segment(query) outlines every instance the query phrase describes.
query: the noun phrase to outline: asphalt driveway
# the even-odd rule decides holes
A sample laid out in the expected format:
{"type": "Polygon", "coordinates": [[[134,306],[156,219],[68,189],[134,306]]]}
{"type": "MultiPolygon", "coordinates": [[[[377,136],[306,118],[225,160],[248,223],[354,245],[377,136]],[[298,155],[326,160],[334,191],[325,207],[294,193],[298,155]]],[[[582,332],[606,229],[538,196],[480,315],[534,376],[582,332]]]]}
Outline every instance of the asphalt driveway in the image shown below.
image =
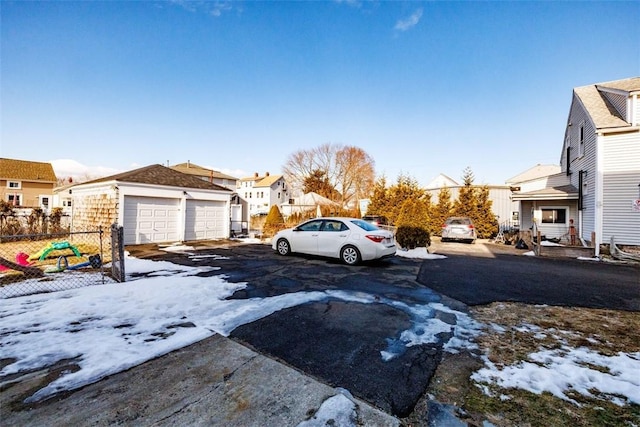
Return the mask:
{"type": "Polygon", "coordinates": [[[433,290],[462,302],[467,305],[483,305],[498,301],[537,304],[632,311],[640,311],[640,266],[632,264],[625,264],[573,259],[563,259],[523,256],[515,256],[503,253],[496,253],[489,257],[474,252],[461,243],[438,244],[437,252],[446,254],[448,258],[422,263],[417,281],[433,290]]]}
{"type": "MultiPolygon", "coordinates": [[[[441,359],[443,346],[452,335],[443,332],[435,342],[409,347],[398,357],[385,362],[380,355],[401,332],[411,327],[412,314],[393,304],[400,302],[409,305],[443,303],[455,310],[465,311],[466,305],[486,304],[495,301],[518,301],[527,303],[629,310],[640,310],[640,269],[631,266],[611,265],[589,261],[542,259],[504,251],[494,254],[483,245],[467,245],[454,243],[431,248],[447,255],[445,259],[415,260],[398,257],[349,268],[333,260],[297,255],[282,257],[274,253],[268,245],[243,245],[212,249],[211,253],[228,258],[215,264],[221,268],[212,274],[224,274],[230,282],[247,282],[246,289],[236,292],[232,298],[260,298],[288,293],[335,290],[373,296],[381,303],[368,304],[330,299],[285,309],[234,330],[231,337],[260,352],[296,368],[334,387],[343,387],[358,397],[387,412],[400,417],[409,415],[426,388],[441,359]]],[[[432,315],[454,326],[457,318],[442,311],[432,315]]],[[[190,263],[186,257],[176,254],[163,257],[177,263],[190,263]]]]}
{"type": "MultiPolygon", "coordinates": [[[[333,260],[297,255],[282,257],[273,252],[269,245],[242,245],[212,250],[211,253],[228,259],[215,262],[220,269],[210,274],[224,274],[229,282],[247,282],[247,287],[231,296],[237,299],[271,297],[287,293],[323,291],[345,292],[354,298],[373,298],[371,304],[331,298],[286,309],[235,329],[230,336],[257,351],[282,361],[332,386],[345,388],[358,397],[389,413],[401,417],[407,416],[423,393],[440,360],[443,345],[450,337],[443,333],[436,342],[407,348],[397,357],[385,362],[381,355],[402,332],[411,328],[413,321],[411,312],[404,306],[394,306],[392,302],[401,302],[410,306],[439,303],[446,299],[416,281],[421,261],[404,259],[400,257],[349,267],[333,260]]],[[[457,317],[434,311],[433,315],[455,326],[457,317]]],[[[176,254],[163,257],[177,263],[190,262],[185,256],[176,254]]],[[[452,306],[464,309],[464,306],[451,301],[452,306]]]]}

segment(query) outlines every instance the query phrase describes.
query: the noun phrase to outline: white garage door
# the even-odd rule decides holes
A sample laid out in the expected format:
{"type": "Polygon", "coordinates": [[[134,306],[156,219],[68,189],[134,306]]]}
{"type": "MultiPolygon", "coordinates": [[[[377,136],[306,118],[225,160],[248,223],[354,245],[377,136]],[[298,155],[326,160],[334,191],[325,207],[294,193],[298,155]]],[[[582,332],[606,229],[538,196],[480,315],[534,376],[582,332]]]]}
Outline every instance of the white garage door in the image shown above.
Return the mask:
{"type": "Polygon", "coordinates": [[[179,199],[173,199],[131,196],[126,196],[124,200],[124,214],[123,225],[124,240],[125,244],[135,244],[169,242],[173,242],[180,239],[178,230],[179,206],[179,199]]]}
{"type": "Polygon", "coordinates": [[[226,234],[226,226],[228,222],[225,206],[225,202],[217,201],[187,200],[186,211],[186,219],[185,240],[203,240],[229,237],[226,234]]]}

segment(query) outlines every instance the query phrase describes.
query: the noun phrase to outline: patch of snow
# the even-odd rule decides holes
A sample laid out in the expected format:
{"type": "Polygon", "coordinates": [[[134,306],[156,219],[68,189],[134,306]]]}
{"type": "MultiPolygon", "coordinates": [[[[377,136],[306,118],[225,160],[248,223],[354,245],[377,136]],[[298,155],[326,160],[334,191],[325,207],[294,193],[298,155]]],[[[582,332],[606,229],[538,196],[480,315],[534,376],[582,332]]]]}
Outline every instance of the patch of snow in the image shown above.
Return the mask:
{"type": "Polygon", "coordinates": [[[529,361],[521,361],[513,365],[500,368],[484,356],[485,367],[472,374],[471,379],[480,384],[485,392],[489,394],[486,384],[495,384],[503,388],[520,388],[536,394],[548,392],[559,398],[580,405],[566,395],[569,390],[593,398],[602,398],[601,394],[596,396],[591,392],[595,390],[607,396],[610,401],[618,405],[629,403],[640,404],[640,352],[627,354],[621,352],[614,356],[605,356],[584,347],[570,348],[565,346],[559,349],[538,351],[529,355],[529,361]],[[594,369],[599,366],[603,369],[594,369]]]}
{"type": "Polygon", "coordinates": [[[355,427],[359,425],[356,409],[356,405],[350,397],[342,393],[331,397],[324,401],[314,416],[310,419],[299,423],[297,427],[319,427],[334,426],[355,427]]]}
{"type": "Polygon", "coordinates": [[[433,254],[429,253],[426,247],[419,247],[421,248],[409,249],[411,250],[404,249],[400,249],[396,251],[396,256],[413,259],[442,259],[447,258],[446,256],[437,254],[433,254]]]}

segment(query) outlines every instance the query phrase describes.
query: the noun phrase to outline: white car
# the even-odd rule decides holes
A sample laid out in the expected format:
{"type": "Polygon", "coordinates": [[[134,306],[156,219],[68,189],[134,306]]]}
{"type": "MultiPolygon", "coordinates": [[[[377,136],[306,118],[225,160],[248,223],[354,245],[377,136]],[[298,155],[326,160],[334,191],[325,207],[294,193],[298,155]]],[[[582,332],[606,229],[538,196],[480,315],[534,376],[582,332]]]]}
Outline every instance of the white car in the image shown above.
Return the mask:
{"type": "Polygon", "coordinates": [[[390,231],[383,230],[361,219],[338,217],[328,217],[308,220],[295,227],[278,232],[272,240],[272,248],[282,255],[288,255],[293,252],[341,259],[345,264],[354,265],[362,261],[377,259],[393,256],[396,252],[396,245],[394,237],[390,231]]]}

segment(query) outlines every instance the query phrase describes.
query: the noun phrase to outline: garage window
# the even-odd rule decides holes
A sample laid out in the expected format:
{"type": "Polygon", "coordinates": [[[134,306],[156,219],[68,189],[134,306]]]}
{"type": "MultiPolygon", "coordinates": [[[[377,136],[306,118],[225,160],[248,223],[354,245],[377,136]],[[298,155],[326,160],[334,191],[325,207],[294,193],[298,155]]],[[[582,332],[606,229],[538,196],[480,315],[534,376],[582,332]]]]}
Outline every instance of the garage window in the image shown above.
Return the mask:
{"type": "Polygon", "coordinates": [[[547,224],[566,224],[566,208],[547,208],[542,210],[542,218],[541,222],[547,224]]]}

